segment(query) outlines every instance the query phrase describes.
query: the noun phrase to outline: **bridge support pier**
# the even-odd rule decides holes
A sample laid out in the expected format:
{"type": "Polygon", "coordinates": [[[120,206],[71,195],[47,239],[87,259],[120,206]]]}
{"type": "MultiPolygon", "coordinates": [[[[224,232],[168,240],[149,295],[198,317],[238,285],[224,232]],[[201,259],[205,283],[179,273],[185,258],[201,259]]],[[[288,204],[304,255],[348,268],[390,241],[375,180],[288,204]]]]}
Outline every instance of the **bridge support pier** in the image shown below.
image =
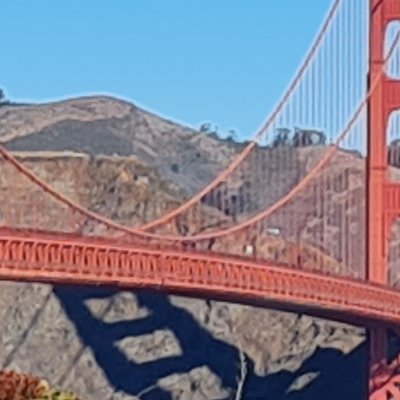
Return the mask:
{"type": "MultiPolygon", "coordinates": [[[[400,94],[398,82],[390,79],[381,71],[385,66],[385,57],[384,50],[386,31],[390,22],[400,19],[400,0],[369,0],[370,14],[369,53],[370,51],[368,86],[372,91],[368,106],[368,139],[367,172],[367,279],[372,282],[385,285],[389,285],[388,272],[388,249],[391,225],[394,217],[400,216],[400,185],[389,182],[388,165],[387,128],[391,112],[400,108],[400,94]]],[[[387,400],[391,398],[400,399],[400,390],[397,390],[396,383],[393,379],[397,372],[398,364],[388,365],[388,333],[385,328],[375,327],[369,331],[370,400],[387,400]]]]}

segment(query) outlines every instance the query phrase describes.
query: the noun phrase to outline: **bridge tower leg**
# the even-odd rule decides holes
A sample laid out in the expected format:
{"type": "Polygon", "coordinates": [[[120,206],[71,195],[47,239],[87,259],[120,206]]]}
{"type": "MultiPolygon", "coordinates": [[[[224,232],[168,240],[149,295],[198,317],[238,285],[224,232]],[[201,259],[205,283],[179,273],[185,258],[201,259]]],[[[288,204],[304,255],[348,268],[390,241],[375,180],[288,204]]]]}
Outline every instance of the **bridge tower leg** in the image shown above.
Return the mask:
{"type": "MultiPolygon", "coordinates": [[[[400,89],[399,82],[390,78],[381,72],[384,65],[384,48],[386,32],[389,23],[394,20],[400,19],[400,0],[369,0],[370,10],[369,55],[369,71],[368,84],[373,90],[368,106],[368,145],[367,168],[367,279],[378,284],[388,284],[388,254],[390,227],[394,217],[400,214],[400,187],[397,183],[389,183],[388,165],[387,130],[390,113],[400,107],[400,89]]],[[[380,367],[387,363],[387,332],[385,328],[377,327],[369,329],[370,363],[370,384],[379,376],[380,367]]]]}

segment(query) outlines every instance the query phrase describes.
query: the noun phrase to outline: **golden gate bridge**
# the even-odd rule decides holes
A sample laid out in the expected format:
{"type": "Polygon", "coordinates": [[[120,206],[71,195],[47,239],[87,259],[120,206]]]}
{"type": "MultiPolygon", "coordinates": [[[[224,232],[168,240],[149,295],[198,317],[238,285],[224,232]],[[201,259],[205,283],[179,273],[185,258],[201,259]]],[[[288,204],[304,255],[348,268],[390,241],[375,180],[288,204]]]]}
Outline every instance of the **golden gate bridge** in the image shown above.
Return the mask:
{"type": "Polygon", "coordinates": [[[398,143],[400,128],[400,0],[335,0],[308,54],[282,98],[267,120],[240,153],[202,190],[178,207],[139,227],[125,226],[80,205],[36,175],[5,145],[0,147],[1,165],[4,175],[1,192],[2,218],[0,230],[0,278],[4,280],[152,288],[199,296],[211,296],[239,302],[272,306],[285,310],[300,311],[330,319],[355,323],[368,328],[370,352],[370,400],[400,399],[400,357],[388,361],[388,328],[396,330],[400,325],[400,224],[400,173],[399,169],[400,151],[389,151],[389,143],[398,143]],[[289,139],[298,126],[325,133],[329,142],[320,146],[292,147],[272,144],[278,130],[284,129],[289,139]],[[295,175],[287,182],[276,182],[272,187],[270,173],[265,166],[266,158],[273,159],[277,170],[287,170],[293,165],[293,151],[297,152],[300,161],[295,175]],[[10,182],[5,178],[7,169],[18,170],[19,181],[10,182]],[[46,220],[47,215],[57,215],[57,224],[50,230],[46,220]]]}

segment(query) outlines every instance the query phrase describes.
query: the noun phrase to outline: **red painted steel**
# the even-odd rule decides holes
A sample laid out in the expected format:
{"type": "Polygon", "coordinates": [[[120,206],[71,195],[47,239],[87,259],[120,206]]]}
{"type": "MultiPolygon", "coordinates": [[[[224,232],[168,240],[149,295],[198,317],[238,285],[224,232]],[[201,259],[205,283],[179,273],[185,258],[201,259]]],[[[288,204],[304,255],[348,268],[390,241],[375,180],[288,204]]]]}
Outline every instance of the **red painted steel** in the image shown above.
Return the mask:
{"type": "MultiPolygon", "coordinates": [[[[392,21],[400,18],[400,2],[396,0],[370,0],[370,50],[369,83],[378,82],[371,94],[369,101],[368,151],[367,162],[367,259],[367,277],[370,281],[384,285],[388,285],[388,250],[391,226],[395,217],[400,215],[399,188],[398,184],[389,182],[387,149],[387,131],[390,114],[400,108],[400,86],[397,80],[389,79],[382,71],[385,65],[384,46],[388,24],[392,21]]],[[[386,369],[380,367],[387,361],[387,332],[383,326],[370,330],[370,368],[371,380],[385,380],[386,369]],[[384,372],[384,377],[380,376],[384,372]]],[[[393,385],[398,381],[398,377],[385,383],[379,391],[371,390],[371,399],[378,400],[386,400],[389,394],[399,399],[400,393],[393,385]]]]}
{"type": "MultiPolygon", "coordinates": [[[[335,0],[327,19],[308,56],[277,108],[255,138],[217,178],[191,199],[165,215],[138,228],[126,227],[87,209],[64,196],[38,177],[21,161],[0,145],[0,155],[5,163],[18,171],[28,183],[46,195],[71,218],[71,225],[85,225],[89,220],[95,228],[103,227],[106,234],[112,233],[116,238],[97,237],[15,228],[21,225],[31,229],[35,224],[13,215],[7,216],[14,222],[0,229],[0,279],[9,280],[96,285],[112,285],[134,288],[157,288],[175,293],[215,297],[231,301],[272,306],[291,311],[301,311],[327,318],[359,324],[370,328],[370,400],[400,399],[399,359],[389,364],[387,360],[387,326],[400,326],[400,292],[388,285],[388,262],[389,234],[394,218],[400,216],[400,184],[389,181],[387,153],[387,128],[390,114],[400,108],[400,82],[385,75],[384,39],[389,22],[400,19],[400,0],[370,0],[370,49],[368,93],[331,146],[310,167],[305,174],[271,204],[265,203],[254,213],[249,212],[230,225],[217,225],[215,230],[205,230],[189,234],[181,232],[190,225],[185,218],[195,225],[208,217],[200,206],[207,196],[213,198],[215,205],[226,206],[229,216],[229,192],[248,177],[243,168],[251,166],[249,174],[257,175],[243,196],[250,204],[266,193],[254,194],[251,189],[262,181],[258,174],[264,163],[256,152],[256,142],[266,135],[268,128],[279,121],[280,113],[312,67],[312,63],[339,6],[341,0],[335,0]],[[360,171],[366,175],[366,228],[359,220],[360,229],[357,234],[366,238],[361,247],[366,243],[366,281],[362,274],[345,271],[348,267],[362,271],[365,261],[350,250],[353,227],[351,211],[358,207],[364,210],[360,196],[355,196],[344,147],[339,145],[354,132],[367,103],[368,105],[368,140],[367,167],[360,171]],[[334,237],[338,245],[326,244],[325,232],[338,228],[339,234],[334,237]],[[315,217],[312,226],[297,224],[309,212],[315,217]],[[303,262],[306,257],[312,260],[316,272],[310,272],[303,262]],[[342,170],[328,170],[338,159],[342,170]],[[259,250],[272,249],[268,258],[259,250]],[[283,262],[278,258],[285,253],[287,261],[283,262]],[[359,280],[345,278],[358,275],[359,280]],[[284,234],[270,233],[283,230],[284,234]],[[273,227],[280,222],[279,229],[273,227]]],[[[306,87],[317,84],[311,79],[306,87]]],[[[10,196],[6,196],[4,202],[11,202],[10,196]]],[[[365,187],[357,187],[362,194],[365,187]]],[[[43,211],[38,207],[35,215],[43,211]]]]}
{"type": "Polygon", "coordinates": [[[400,11],[400,4],[398,0],[372,0],[372,8],[377,7],[379,6],[383,8],[383,21],[385,24],[389,24],[388,23],[399,19],[400,11]]]}
{"type": "Polygon", "coordinates": [[[32,232],[4,229],[0,231],[0,278],[6,280],[18,280],[99,285],[103,284],[137,288],[160,288],[173,292],[184,292],[221,297],[228,300],[266,304],[272,304],[292,310],[304,310],[312,314],[353,322],[358,319],[363,324],[378,322],[389,324],[400,324],[400,292],[383,286],[300,270],[296,271],[278,264],[255,262],[248,259],[229,256],[139,247],[118,244],[113,240],[95,238],[87,239],[72,235],[55,236],[52,232],[32,232]]]}
{"type": "MultiPolygon", "coordinates": [[[[381,2],[377,4],[376,0],[371,0],[370,29],[370,57],[369,86],[374,80],[378,82],[371,95],[369,102],[368,153],[367,160],[367,271],[367,280],[382,284],[387,284],[388,275],[387,262],[387,254],[386,225],[384,209],[384,185],[387,178],[387,155],[386,134],[387,122],[382,109],[384,102],[384,79],[381,72],[384,67],[384,52],[383,48],[386,26],[384,19],[384,9],[381,2]]],[[[370,379],[376,379],[376,375],[383,371],[379,367],[387,360],[387,333],[385,328],[377,327],[369,331],[370,359],[370,379]]]]}

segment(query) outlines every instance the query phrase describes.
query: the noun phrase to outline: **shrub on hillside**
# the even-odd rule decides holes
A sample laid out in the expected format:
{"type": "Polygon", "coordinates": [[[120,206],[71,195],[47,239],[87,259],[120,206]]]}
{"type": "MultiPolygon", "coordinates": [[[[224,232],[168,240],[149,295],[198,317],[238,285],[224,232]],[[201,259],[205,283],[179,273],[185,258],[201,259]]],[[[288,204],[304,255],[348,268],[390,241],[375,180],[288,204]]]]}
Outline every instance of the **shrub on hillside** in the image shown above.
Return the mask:
{"type": "Polygon", "coordinates": [[[47,381],[27,374],[18,373],[13,371],[0,371],[0,400],[80,400],[77,396],[70,392],[63,392],[50,387],[47,381]]]}

